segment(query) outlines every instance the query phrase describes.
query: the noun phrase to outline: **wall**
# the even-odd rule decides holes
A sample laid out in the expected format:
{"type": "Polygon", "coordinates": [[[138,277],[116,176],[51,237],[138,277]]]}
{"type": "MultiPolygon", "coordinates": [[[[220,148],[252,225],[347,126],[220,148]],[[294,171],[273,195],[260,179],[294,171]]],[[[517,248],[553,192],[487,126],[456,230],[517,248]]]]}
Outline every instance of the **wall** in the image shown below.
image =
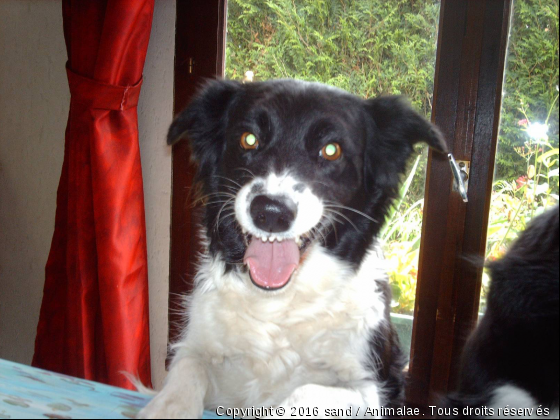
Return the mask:
{"type": "Polygon", "coordinates": [[[62,163],[64,133],[68,110],[69,96],[64,70],[66,55],[61,29],[62,21],[59,1],[0,0],[0,7],[0,357],[24,363],[31,362],[36,326],[41,302],[44,279],[44,270],[54,226],[56,191],[62,163]]]}
{"type": "Polygon", "coordinates": [[[139,124],[145,195],[149,262],[152,371],[154,386],[159,389],[165,376],[165,360],[167,356],[168,310],[170,241],[171,199],[171,150],[166,143],[167,130],[171,122],[173,113],[173,92],[175,44],[175,0],[156,0],[153,28],[144,73],[145,80],[139,107],[139,124]]]}
{"type": "MultiPolygon", "coordinates": [[[[44,278],[44,271],[54,227],[56,192],[63,159],[63,142],[69,102],[69,94],[64,68],[66,54],[62,30],[61,2],[47,0],[0,0],[0,358],[29,364],[32,358],[35,332],[40,308],[44,278]]],[[[171,155],[163,140],[172,115],[175,0],[157,0],[153,30],[145,70],[145,80],[139,108],[139,126],[145,189],[149,262],[152,357],[154,384],[158,387],[165,375],[164,364],[166,352],[171,172],[171,155]]]]}

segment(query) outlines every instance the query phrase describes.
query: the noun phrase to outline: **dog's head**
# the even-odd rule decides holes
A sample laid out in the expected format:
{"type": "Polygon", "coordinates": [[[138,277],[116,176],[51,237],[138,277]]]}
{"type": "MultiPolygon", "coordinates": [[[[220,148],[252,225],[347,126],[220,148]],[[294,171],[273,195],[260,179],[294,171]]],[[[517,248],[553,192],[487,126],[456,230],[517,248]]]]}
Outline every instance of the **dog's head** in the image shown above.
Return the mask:
{"type": "Polygon", "coordinates": [[[387,208],[397,193],[401,177],[415,143],[423,140],[438,151],[445,151],[446,146],[440,131],[415,112],[400,97],[384,97],[365,101],[344,91],[323,85],[290,80],[245,84],[226,81],[211,81],[171,126],[168,141],[171,145],[187,134],[191,141],[193,158],[198,164],[198,180],[202,185],[202,197],[205,203],[205,222],[212,255],[221,255],[230,271],[236,267],[248,268],[253,283],[264,290],[277,290],[285,286],[311,246],[322,246],[339,258],[357,267],[383,224],[387,208]]]}

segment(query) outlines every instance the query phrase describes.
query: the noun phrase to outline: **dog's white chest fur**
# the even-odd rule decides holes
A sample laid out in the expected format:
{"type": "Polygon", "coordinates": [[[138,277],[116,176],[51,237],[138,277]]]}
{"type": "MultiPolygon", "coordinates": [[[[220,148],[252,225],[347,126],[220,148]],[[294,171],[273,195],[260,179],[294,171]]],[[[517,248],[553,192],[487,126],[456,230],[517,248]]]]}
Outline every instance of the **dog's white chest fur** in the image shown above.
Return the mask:
{"type": "Polygon", "coordinates": [[[384,303],[375,281],[387,281],[382,259],[377,251],[371,251],[357,274],[318,247],[314,247],[286,290],[272,293],[263,292],[235,273],[225,274],[222,263],[208,259],[200,267],[196,289],[189,303],[189,323],[187,335],[177,347],[176,361],[186,357],[197,359],[206,367],[209,383],[204,405],[210,409],[218,406],[241,407],[278,405],[297,388],[306,384],[330,386],[358,386],[365,381],[372,381],[371,370],[366,368],[370,360],[368,341],[371,333],[383,320],[384,303]]]}

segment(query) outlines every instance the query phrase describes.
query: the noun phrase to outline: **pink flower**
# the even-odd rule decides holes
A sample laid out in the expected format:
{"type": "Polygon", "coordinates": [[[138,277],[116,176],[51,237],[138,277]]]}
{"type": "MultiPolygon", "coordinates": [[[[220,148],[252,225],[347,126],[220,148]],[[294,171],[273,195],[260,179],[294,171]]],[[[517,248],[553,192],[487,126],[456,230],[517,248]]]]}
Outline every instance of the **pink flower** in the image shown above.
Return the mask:
{"type": "Polygon", "coordinates": [[[528,176],[525,176],[527,175],[519,177],[516,181],[518,190],[522,188],[526,185],[528,180],[528,176]]]}
{"type": "Polygon", "coordinates": [[[529,123],[528,119],[522,119],[518,121],[518,125],[521,126],[522,126],[526,127],[529,123]]]}

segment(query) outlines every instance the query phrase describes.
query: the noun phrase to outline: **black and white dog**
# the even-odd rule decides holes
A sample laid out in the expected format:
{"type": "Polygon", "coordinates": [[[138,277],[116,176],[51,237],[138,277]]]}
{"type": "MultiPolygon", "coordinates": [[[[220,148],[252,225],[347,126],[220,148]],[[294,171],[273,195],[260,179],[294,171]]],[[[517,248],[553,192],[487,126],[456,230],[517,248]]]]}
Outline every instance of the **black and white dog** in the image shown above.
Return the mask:
{"type": "Polygon", "coordinates": [[[404,358],[389,317],[391,293],[376,239],[416,142],[424,141],[440,152],[447,149],[439,130],[411,109],[401,98],[389,96],[367,101],[326,85],[289,80],[247,84],[223,81],[210,82],[171,126],[168,140],[171,145],[188,133],[205,203],[203,229],[206,249],[197,273],[195,290],[188,300],[188,325],[183,338],[175,347],[175,357],[164,389],[142,413],[141,417],[198,418],[204,408],[231,407],[241,408],[277,406],[320,409],[309,414],[321,417],[325,408],[374,407],[397,405],[402,394],[404,358]]]}
{"type": "Polygon", "coordinates": [[[519,238],[504,258],[489,265],[492,281],[488,297],[487,311],[465,348],[457,393],[445,399],[448,417],[509,417],[515,414],[519,417],[545,417],[558,418],[559,394],[559,285],[560,281],[559,260],[559,236],[560,232],[559,211],[558,207],[537,218],[519,238]],[[512,409],[523,409],[514,413],[512,409]]]}

